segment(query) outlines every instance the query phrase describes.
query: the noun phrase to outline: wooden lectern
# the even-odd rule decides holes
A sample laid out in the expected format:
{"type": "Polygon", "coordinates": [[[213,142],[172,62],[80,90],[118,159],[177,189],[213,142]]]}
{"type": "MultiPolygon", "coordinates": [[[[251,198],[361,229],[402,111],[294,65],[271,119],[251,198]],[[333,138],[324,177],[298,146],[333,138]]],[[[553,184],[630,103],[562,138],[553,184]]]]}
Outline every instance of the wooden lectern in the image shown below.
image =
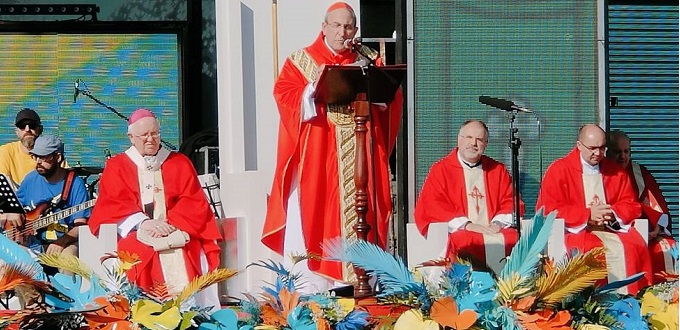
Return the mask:
{"type": "MultiPolygon", "coordinates": [[[[355,125],[354,129],[356,142],[354,171],[355,195],[355,209],[358,219],[353,228],[357,235],[358,239],[366,240],[367,235],[371,228],[365,219],[368,211],[368,195],[367,191],[368,175],[368,166],[367,157],[374,155],[367,155],[366,148],[366,133],[368,129],[366,124],[369,119],[371,103],[390,103],[401,83],[406,70],[406,65],[395,65],[378,67],[374,66],[335,66],[326,66],[318,79],[315,94],[315,99],[326,104],[350,104],[354,112],[355,125]]],[[[355,266],[354,270],[357,277],[357,284],[354,288],[354,295],[357,298],[369,296],[373,293],[369,283],[369,278],[363,269],[355,266]]]]}

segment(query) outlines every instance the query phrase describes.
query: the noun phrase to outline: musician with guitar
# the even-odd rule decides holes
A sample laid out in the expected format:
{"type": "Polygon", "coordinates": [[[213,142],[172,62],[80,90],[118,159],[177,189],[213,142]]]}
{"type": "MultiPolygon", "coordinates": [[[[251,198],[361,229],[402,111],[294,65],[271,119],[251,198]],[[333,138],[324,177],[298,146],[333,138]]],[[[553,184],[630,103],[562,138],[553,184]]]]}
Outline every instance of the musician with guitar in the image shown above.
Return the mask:
{"type": "Polygon", "coordinates": [[[89,208],[93,206],[94,201],[88,201],[88,195],[84,181],[72,172],[62,167],[64,160],[64,143],[56,137],[51,135],[41,135],[36,139],[35,144],[30,154],[35,162],[35,170],[29,173],[20,185],[17,191],[17,196],[24,207],[28,209],[27,214],[7,214],[7,221],[3,224],[5,234],[10,238],[30,248],[37,253],[66,253],[77,257],[78,226],[86,224],[90,213],[89,208]]]}

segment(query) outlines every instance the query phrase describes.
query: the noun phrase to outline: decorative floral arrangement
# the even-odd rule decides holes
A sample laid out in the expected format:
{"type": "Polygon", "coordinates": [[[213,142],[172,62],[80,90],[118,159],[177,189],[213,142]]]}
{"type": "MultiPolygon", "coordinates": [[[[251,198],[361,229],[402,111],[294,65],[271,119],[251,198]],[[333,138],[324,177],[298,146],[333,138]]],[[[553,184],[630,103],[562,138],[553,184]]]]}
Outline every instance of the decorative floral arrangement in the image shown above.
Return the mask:
{"type": "Polygon", "coordinates": [[[206,325],[208,330],[214,316],[208,314],[208,309],[202,309],[192,305],[192,297],[204,288],[234,276],[238,272],[228,269],[217,269],[194,279],[176,297],[170,297],[165,284],[158,284],[147,293],[128,281],[125,272],[139,262],[138,256],[124,252],[105,256],[102,261],[113,260],[111,267],[106,268],[106,278],[99,278],[90,267],[75,257],[61,254],[40,254],[37,262],[20,246],[0,234],[0,259],[5,262],[0,268],[0,292],[6,293],[23,287],[32,293],[30,301],[25,302],[28,308],[18,311],[5,311],[0,314],[0,328],[17,329],[119,329],[177,329],[182,330],[206,325]],[[58,268],[74,275],[60,273],[50,276],[45,275],[42,265],[58,268]]]}
{"type": "MultiPolygon", "coordinates": [[[[412,307],[391,324],[383,324],[384,328],[391,327],[397,330],[424,329],[655,329],[677,329],[678,286],[676,281],[650,287],[639,298],[617,294],[614,290],[641,279],[642,274],[598,288],[595,283],[607,275],[604,248],[594,249],[584,254],[575,254],[557,263],[542,256],[556,214],[544,216],[541,210],[535,217],[511,252],[504,267],[498,275],[476,270],[464,262],[452,263],[445,261],[426,262],[424,266],[443,265],[445,270],[439,279],[431,280],[417,272],[410,272],[399,257],[394,257],[376,246],[363,241],[352,243],[341,241],[328,243],[324,248],[335,260],[351,262],[376,277],[380,290],[377,296],[382,302],[403,304],[412,307]]],[[[677,261],[677,246],[674,255],[677,261]]]]}
{"type": "MultiPolygon", "coordinates": [[[[465,261],[438,260],[426,262],[410,271],[401,259],[366,241],[349,242],[341,240],[327,242],[324,247],[330,259],[353,263],[376,278],[378,290],[375,299],[358,302],[351,298],[338,298],[326,293],[304,295],[299,292],[301,276],[272,261],[259,261],[247,266],[264,268],[275,273],[276,281],[264,287],[259,295],[245,294],[238,307],[220,309],[214,312],[194,306],[193,296],[205,288],[238,274],[234,270],[218,269],[195,279],[176,296],[170,297],[166,286],[160,283],[146,293],[129,281],[124,273],[139,262],[138,257],[124,252],[105,256],[101,262],[109,262],[104,278],[100,278],[77,258],[59,255],[40,255],[37,263],[23,248],[0,234],[0,257],[5,263],[0,268],[0,292],[20,291],[24,287],[34,287],[39,299],[22,311],[0,311],[0,329],[105,329],[294,330],[425,329],[678,329],[678,274],[663,274],[669,281],[645,289],[635,297],[617,294],[615,290],[639,279],[642,274],[600,287],[595,283],[607,275],[603,247],[583,254],[575,254],[556,262],[543,256],[555,214],[544,216],[539,212],[525,229],[499,274],[478,270],[465,261]],[[46,276],[42,266],[56,267],[74,274],[46,276]],[[426,275],[426,267],[443,267],[442,275],[435,278],[426,275]]],[[[677,261],[678,249],[673,250],[677,261]]]]}

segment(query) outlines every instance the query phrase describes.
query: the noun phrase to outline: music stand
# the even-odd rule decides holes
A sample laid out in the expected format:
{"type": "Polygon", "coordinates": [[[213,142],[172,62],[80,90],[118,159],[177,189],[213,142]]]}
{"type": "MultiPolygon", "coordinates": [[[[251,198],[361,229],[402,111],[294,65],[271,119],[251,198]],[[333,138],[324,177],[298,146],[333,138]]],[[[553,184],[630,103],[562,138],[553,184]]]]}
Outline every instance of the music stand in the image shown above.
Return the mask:
{"type": "Polygon", "coordinates": [[[17,197],[8,178],[4,174],[0,174],[0,213],[14,213],[25,214],[25,211],[22,206],[17,197]]]}
{"type": "MultiPolygon", "coordinates": [[[[354,111],[355,125],[354,129],[356,142],[354,171],[355,195],[355,210],[357,214],[357,222],[353,227],[358,239],[365,240],[371,227],[366,220],[368,209],[367,185],[368,181],[368,166],[366,148],[366,134],[368,130],[366,124],[369,118],[371,103],[388,103],[392,101],[403,79],[406,69],[406,65],[376,66],[363,67],[359,66],[345,66],[329,65],[324,68],[317,82],[314,96],[315,100],[328,104],[349,104],[354,111]]],[[[357,277],[357,284],[354,288],[354,296],[358,298],[372,295],[369,279],[364,270],[359,267],[353,266],[357,277]]]]}

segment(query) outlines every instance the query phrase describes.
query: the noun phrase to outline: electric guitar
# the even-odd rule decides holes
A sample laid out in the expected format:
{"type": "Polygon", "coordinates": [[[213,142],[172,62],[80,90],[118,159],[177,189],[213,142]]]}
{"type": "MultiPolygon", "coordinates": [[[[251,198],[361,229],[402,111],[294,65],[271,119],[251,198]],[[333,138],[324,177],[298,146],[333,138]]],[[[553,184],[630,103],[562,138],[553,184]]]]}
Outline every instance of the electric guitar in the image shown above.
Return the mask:
{"type": "Polygon", "coordinates": [[[40,217],[45,213],[47,213],[52,209],[53,205],[51,202],[45,202],[38,204],[36,208],[26,213],[26,222],[22,228],[12,227],[4,230],[4,234],[9,238],[20,244],[25,243],[25,238],[28,236],[35,235],[36,232],[41,229],[52,226],[55,231],[67,232],[69,229],[64,225],[57,222],[78,212],[88,209],[94,206],[96,199],[92,199],[80,204],[40,217]]]}

